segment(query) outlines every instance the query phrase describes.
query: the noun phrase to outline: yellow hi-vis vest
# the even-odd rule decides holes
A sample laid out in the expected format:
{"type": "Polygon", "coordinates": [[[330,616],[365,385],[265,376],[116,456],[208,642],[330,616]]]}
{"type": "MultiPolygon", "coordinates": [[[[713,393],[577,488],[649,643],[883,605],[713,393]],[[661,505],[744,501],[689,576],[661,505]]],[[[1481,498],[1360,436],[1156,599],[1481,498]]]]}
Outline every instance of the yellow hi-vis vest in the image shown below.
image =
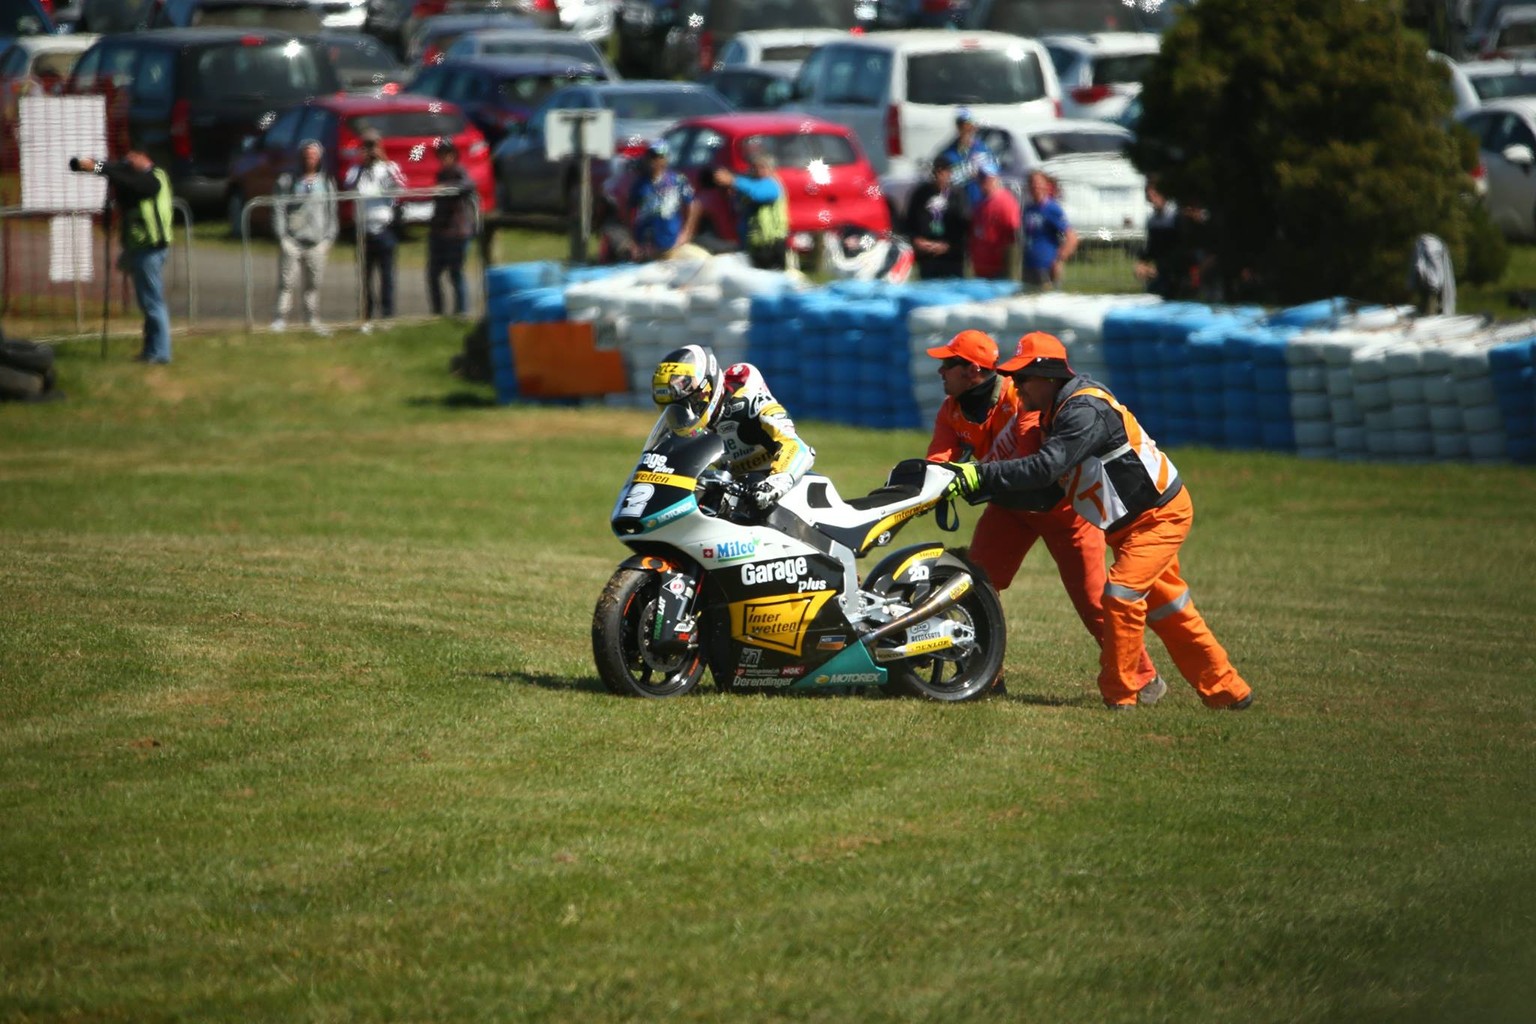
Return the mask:
{"type": "Polygon", "coordinates": [[[152,173],[161,186],[154,196],[142,199],[128,211],[125,217],[125,243],[129,248],[167,248],[172,242],[173,208],[172,187],[166,172],[158,167],[153,167],[152,173]]]}
{"type": "Polygon", "coordinates": [[[1128,441],[1105,454],[1088,456],[1061,479],[1060,483],[1073,507],[1082,518],[1108,532],[1124,527],[1144,512],[1165,503],[1180,483],[1176,467],[1143,430],[1133,415],[1108,392],[1098,388],[1087,387],[1073,392],[1068,399],[1086,396],[1102,400],[1120,415],[1128,441]]]}
{"type": "Polygon", "coordinates": [[[755,248],[780,243],[788,237],[788,219],[787,194],[782,181],[776,174],[773,178],[779,185],[779,195],[775,201],[757,206],[747,218],[746,243],[748,247],[755,248]]]}

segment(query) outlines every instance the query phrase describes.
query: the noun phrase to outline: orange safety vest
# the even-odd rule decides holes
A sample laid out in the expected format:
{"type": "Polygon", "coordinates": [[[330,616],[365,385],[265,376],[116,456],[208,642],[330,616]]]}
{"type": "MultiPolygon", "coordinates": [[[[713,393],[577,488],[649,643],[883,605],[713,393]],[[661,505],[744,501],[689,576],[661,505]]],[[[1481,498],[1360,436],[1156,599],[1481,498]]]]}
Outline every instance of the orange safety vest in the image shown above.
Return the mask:
{"type": "MultiPolygon", "coordinates": [[[[1042,441],[1038,414],[1024,411],[1021,399],[1011,378],[1003,376],[1001,392],[986,419],[980,423],[973,422],[965,416],[956,397],[947,397],[939,410],[938,421],[948,426],[960,442],[978,462],[992,462],[1019,458],[1037,451],[1042,441]]],[[[928,455],[932,458],[942,452],[937,435],[930,444],[928,455]]],[[[950,452],[947,457],[952,461],[961,461],[966,452],[950,452]]]]}
{"type": "Polygon", "coordinates": [[[1142,428],[1134,415],[1105,390],[1088,386],[1072,393],[1066,398],[1090,397],[1106,402],[1121,418],[1127,441],[1106,453],[1090,455],[1060,479],[1060,483],[1077,513],[1085,520],[1111,533],[1125,526],[1149,509],[1161,506],[1173,497],[1182,486],[1176,467],[1142,428]]]}

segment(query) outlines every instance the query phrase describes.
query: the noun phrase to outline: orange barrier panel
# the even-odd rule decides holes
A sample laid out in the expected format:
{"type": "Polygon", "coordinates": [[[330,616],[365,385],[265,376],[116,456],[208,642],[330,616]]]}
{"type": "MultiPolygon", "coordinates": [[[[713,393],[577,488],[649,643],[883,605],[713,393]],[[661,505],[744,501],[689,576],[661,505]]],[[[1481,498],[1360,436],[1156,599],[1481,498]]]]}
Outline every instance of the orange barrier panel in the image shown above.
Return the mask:
{"type": "Polygon", "coordinates": [[[621,354],[616,351],[596,349],[593,326],[590,322],[517,323],[510,326],[510,341],[519,394],[531,398],[579,398],[624,393],[629,390],[621,354]]]}

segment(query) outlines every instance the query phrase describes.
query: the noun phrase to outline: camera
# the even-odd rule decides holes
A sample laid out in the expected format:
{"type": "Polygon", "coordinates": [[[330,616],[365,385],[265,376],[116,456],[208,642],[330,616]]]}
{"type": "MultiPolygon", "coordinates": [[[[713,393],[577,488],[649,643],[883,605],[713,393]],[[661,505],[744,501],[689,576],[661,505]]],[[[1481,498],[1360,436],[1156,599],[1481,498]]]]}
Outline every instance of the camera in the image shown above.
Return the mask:
{"type": "Polygon", "coordinates": [[[93,160],[93,167],[90,171],[86,171],[82,166],[82,158],[78,157],[71,157],[69,161],[69,169],[74,172],[78,172],[95,173],[99,174],[103,172],[103,165],[101,160],[93,160]]]}

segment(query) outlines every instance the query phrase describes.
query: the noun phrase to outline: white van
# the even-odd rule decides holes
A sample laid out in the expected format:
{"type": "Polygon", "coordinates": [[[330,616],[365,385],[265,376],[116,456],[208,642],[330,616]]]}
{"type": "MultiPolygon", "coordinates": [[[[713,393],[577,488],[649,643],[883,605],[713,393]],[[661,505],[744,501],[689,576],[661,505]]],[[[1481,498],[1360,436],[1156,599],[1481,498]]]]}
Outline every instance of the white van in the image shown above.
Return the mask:
{"type": "Polygon", "coordinates": [[[957,108],[968,108],[979,123],[1017,131],[1026,125],[1061,116],[1060,87],[1048,54],[1037,41],[1000,33],[939,30],[906,30],[872,33],[822,45],[807,56],[796,77],[793,107],[854,129],[878,174],[916,175],[954,135],[957,108]]]}

